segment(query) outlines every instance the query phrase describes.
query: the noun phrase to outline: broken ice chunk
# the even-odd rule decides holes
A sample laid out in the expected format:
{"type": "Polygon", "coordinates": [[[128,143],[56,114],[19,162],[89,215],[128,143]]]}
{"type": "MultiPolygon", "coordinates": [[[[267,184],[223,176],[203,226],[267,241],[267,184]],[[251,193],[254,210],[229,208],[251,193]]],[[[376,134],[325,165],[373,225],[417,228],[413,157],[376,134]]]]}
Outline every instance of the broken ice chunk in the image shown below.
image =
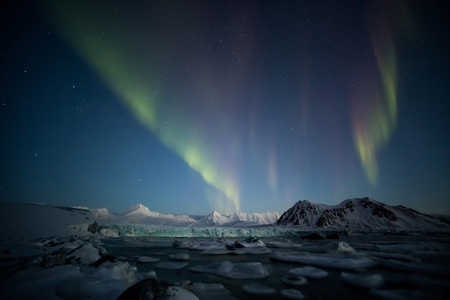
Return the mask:
{"type": "Polygon", "coordinates": [[[294,289],[282,289],[280,292],[281,295],[286,298],[291,299],[304,299],[304,295],[301,292],[301,291],[294,289]]]}
{"type": "Polygon", "coordinates": [[[328,276],[328,272],[324,270],[315,267],[309,266],[303,266],[305,267],[293,268],[295,269],[290,269],[288,273],[292,275],[301,276],[312,279],[320,279],[324,278],[328,276]]]}
{"type": "Polygon", "coordinates": [[[349,269],[368,268],[373,267],[377,265],[377,263],[367,258],[362,256],[350,255],[343,255],[311,254],[302,252],[294,253],[290,253],[274,251],[270,257],[272,259],[281,261],[299,263],[322,267],[349,269]]]}
{"type": "Polygon", "coordinates": [[[143,256],[139,257],[136,261],[136,262],[141,263],[148,263],[157,262],[161,259],[157,258],[156,258],[148,256],[143,256]]]}
{"type": "Polygon", "coordinates": [[[341,252],[342,253],[355,253],[356,251],[355,249],[350,246],[345,242],[339,242],[338,245],[337,251],[341,252]]]}
{"type": "Polygon", "coordinates": [[[178,253],[176,254],[170,254],[169,257],[170,259],[175,260],[179,260],[186,261],[190,259],[190,258],[189,254],[185,253],[178,253]]]}
{"type": "Polygon", "coordinates": [[[385,282],[383,277],[379,274],[353,274],[345,272],[341,272],[341,280],[350,285],[362,288],[377,288],[381,287],[384,283],[385,282]]]}
{"type": "Polygon", "coordinates": [[[236,279],[252,279],[268,277],[269,273],[266,267],[265,267],[259,262],[232,263],[228,261],[224,261],[220,263],[213,263],[211,264],[192,267],[190,269],[191,272],[208,273],[213,274],[227,278],[236,279]]]}
{"type": "Polygon", "coordinates": [[[281,281],[286,284],[293,285],[302,285],[307,283],[308,282],[306,278],[301,276],[288,274],[282,277],[281,281]]]}
{"type": "Polygon", "coordinates": [[[165,269],[178,270],[183,268],[187,266],[189,264],[186,262],[158,262],[155,266],[156,268],[165,269]]]}
{"type": "Polygon", "coordinates": [[[256,283],[247,283],[242,286],[242,289],[245,293],[253,295],[272,295],[276,293],[276,290],[273,288],[271,288],[262,284],[256,283]]]}

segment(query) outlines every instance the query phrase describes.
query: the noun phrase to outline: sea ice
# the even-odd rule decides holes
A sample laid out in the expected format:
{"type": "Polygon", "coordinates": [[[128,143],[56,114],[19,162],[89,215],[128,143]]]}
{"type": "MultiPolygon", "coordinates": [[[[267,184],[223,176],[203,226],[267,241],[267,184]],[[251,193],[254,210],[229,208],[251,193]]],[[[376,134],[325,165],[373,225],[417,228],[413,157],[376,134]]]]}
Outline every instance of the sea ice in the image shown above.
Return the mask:
{"type": "Polygon", "coordinates": [[[281,295],[286,298],[291,299],[304,299],[304,295],[301,292],[301,291],[294,289],[282,289],[280,292],[281,295]]]}
{"type": "Polygon", "coordinates": [[[259,239],[255,238],[248,238],[242,241],[237,241],[233,244],[227,244],[226,246],[228,249],[243,248],[264,247],[265,247],[265,245],[263,241],[259,239]]]}
{"type": "Polygon", "coordinates": [[[157,276],[157,275],[155,271],[150,271],[144,274],[143,275],[144,278],[155,278],[156,280],[157,276]]]}
{"type": "Polygon", "coordinates": [[[338,245],[337,251],[343,253],[355,253],[356,251],[355,249],[350,246],[345,242],[339,242],[338,245]]]}
{"type": "Polygon", "coordinates": [[[420,291],[416,290],[397,289],[393,290],[372,289],[371,288],[370,293],[377,298],[385,300],[410,300],[429,299],[433,299],[426,296],[429,296],[420,291]]]}
{"type": "Polygon", "coordinates": [[[270,258],[276,260],[288,262],[300,263],[313,266],[334,268],[349,269],[368,268],[373,267],[378,264],[372,260],[365,257],[359,256],[349,255],[351,254],[343,255],[315,254],[311,254],[302,252],[294,253],[289,253],[276,251],[271,254],[270,258]]]}
{"type": "Polygon", "coordinates": [[[274,241],[266,243],[266,247],[273,248],[297,248],[302,247],[302,244],[295,243],[289,242],[274,241]]]}
{"type": "Polygon", "coordinates": [[[169,300],[199,300],[199,298],[189,291],[183,288],[176,286],[172,286],[167,288],[166,294],[164,299],[169,300]]]}
{"type": "Polygon", "coordinates": [[[342,281],[350,285],[362,288],[366,288],[368,289],[381,287],[384,283],[385,282],[383,277],[379,274],[353,274],[345,272],[342,272],[340,277],[342,281]]]}
{"type": "Polygon", "coordinates": [[[179,253],[175,254],[171,254],[170,253],[169,258],[173,260],[177,260],[186,261],[190,259],[190,257],[188,253],[179,253]]]}
{"type": "Polygon", "coordinates": [[[391,260],[384,260],[380,263],[385,267],[396,270],[418,273],[426,274],[436,276],[450,276],[450,271],[447,267],[442,265],[432,264],[420,262],[407,262],[390,259],[391,260]]]}
{"type": "Polygon", "coordinates": [[[179,286],[164,280],[160,280],[153,278],[149,278],[140,281],[126,289],[116,300],[141,299],[154,299],[177,300],[197,300],[200,299],[189,291],[179,286]]]}
{"type": "Polygon", "coordinates": [[[366,251],[365,254],[368,255],[379,258],[389,259],[393,259],[401,261],[411,262],[416,261],[414,262],[418,262],[421,260],[416,257],[411,256],[413,255],[398,253],[376,252],[377,251],[366,251]]]}
{"type": "Polygon", "coordinates": [[[291,285],[302,285],[307,283],[308,282],[306,278],[301,276],[288,274],[282,277],[281,280],[283,283],[291,285]]]}
{"type": "Polygon", "coordinates": [[[215,283],[211,283],[211,284],[195,282],[193,283],[188,281],[180,286],[190,291],[194,294],[201,299],[227,300],[237,300],[231,293],[224,285],[215,283]]]}
{"type": "Polygon", "coordinates": [[[139,257],[136,261],[136,262],[141,263],[151,263],[160,261],[160,259],[158,258],[147,256],[143,256],[139,257]]]}
{"type": "Polygon", "coordinates": [[[320,279],[324,278],[328,276],[328,272],[324,270],[315,267],[309,266],[306,266],[302,267],[290,269],[288,273],[292,275],[301,276],[312,279],[320,279]]]}
{"type": "Polygon", "coordinates": [[[182,269],[188,265],[188,263],[186,262],[158,262],[155,266],[156,268],[165,269],[177,270],[182,269]]]}
{"type": "Polygon", "coordinates": [[[259,296],[266,295],[272,295],[276,293],[276,290],[274,289],[259,283],[247,283],[242,286],[242,289],[245,293],[253,295],[261,295],[259,296]]]}
{"type": "Polygon", "coordinates": [[[229,261],[223,261],[223,262],[191,267],[190,271],[194,272],[215,274],[216,275],[232,279],[254,279],[267,277],[269,274],[268,269],[261,264],[263,263],[257,262],[233,263],[229,261]]]}
{"type": "Polygon", "coordinates": [[[262,254],[268,254],[272,252],[270,249],[264,247],[258,248],[260,247],[250,248],[229,249],[223,248],[219,248],[213,247],[203,251],[202,254],[207,255],[217,255],[234,254],[238,255],[251,254],[261,255],[262,254]]]}
{"type": "Polygon", "coordinates": [[[70,260],[74,260],[82,264],[89,264],[93,263],[99,259],[100,259],[101,255],[106,253],[106,250],[100,247],[96,246],[95,246],[91,243],[86,243],[74,249],[67,254],[67,256],[70,260]]]}
{"type": "Polygon", "coordinates": [[[135,271],[128,262],[123,262],[117,261],[119,262],[107,262],[103,263],[99,269],[93,274],[99,277],[109,278],[124,281],[122,282],[130,283],[136,281],[135,271]]]}

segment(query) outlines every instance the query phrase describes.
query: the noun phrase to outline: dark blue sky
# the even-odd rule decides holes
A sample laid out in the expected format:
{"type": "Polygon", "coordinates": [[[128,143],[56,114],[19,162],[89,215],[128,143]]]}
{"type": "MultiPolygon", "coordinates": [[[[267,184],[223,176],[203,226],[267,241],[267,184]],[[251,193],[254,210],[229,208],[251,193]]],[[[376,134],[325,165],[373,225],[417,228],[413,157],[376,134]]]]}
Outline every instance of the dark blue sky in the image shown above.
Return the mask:
{"type": "Polygon", "coordinates": [[[10,2],[1,8],[0,109],[0,201],[105,207],[118,213],[139,202],[155,211],[177,213],[206,214],[213,210],[228,213],[234,211],[284,211],[301,199],[328,204],[336,204],[347,198],[367,196],[392,205],[403,205],[428,213],[450,213],[450,160],[449,44],[444,6],[418,1],[345,1],[245,1],[144,2],[114,1],[65,2],[61,1],[10,2]]]}

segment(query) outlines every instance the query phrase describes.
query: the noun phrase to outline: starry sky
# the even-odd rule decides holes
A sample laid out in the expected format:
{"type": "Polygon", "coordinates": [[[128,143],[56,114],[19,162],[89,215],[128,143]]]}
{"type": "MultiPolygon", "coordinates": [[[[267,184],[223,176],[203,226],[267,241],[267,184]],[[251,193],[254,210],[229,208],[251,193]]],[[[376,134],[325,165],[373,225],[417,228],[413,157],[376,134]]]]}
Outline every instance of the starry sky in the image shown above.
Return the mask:
{"type": "Polygon", "coordinates": [[[106,208],[118,213],[139,202],[155,211],[170,213],[207,214],[214,210],[227,214],[235,211],[254,212],[274,211],[283,212],[300,199],[332,205],[349,198],[366,196],[391,205],[403,205],[427,213],[450,214],[450,92],[448,24],[444,2],[404,1],[327,1],[11,1],[1,4],[0,111],[0,201],[106,208]]]}

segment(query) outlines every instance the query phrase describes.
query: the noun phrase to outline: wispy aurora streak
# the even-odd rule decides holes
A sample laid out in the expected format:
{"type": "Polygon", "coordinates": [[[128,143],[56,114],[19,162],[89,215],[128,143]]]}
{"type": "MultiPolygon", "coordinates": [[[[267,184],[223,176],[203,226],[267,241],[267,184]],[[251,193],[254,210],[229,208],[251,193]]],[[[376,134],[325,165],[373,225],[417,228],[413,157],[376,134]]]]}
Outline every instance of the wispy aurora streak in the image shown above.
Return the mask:
{"type": "MultiPolygon", "coordinates": [[[[171,101],[158,93],[165,80],[165,73],[158,68],[158,64],[150,59],[151,53],[136,52],[140,45],[127,38],[133,35],[125,29],[118,29],[111,18],[92,2],[87,8],[77,4],[63,3],[56,1],[51,3],[52,12],[51,19],[55,20],[56,26],[61,29],[62,34],[82,57],[101,77],[109,87],[123,102],[140,122],[144,126],[160,139],[162,143],[176,153],[194,170],[198,172],[207,183],[222,193],[223,197],[212,196],[216,199],[209,199],[214,209],[226,213],[240,210],[240,193],[237,180],[232,168],[226,169],[217,163],[211,145],[206,142],[201,130],[195,123],[195,116],[174,105],[170,105],[171,101]]],[[[158,50],[157,39],[153,47],[158,50]]]]}
{"type": "Polygon", "coordinates": [[[377,67],[377,71],[369,67],[365,67],[360,82],[359,91],[352,93],[352,112],[354,141],[364,171],[371,185],[377,185],[379,171],[376,156],[379,151],[384,147],[391,137],[395,129],[397,120],[397,65],[392,30],[388,25],[390,21],[385,14],[371,12],[371,18],[369,18],[369,29],[373,47],[377,67]]]}

